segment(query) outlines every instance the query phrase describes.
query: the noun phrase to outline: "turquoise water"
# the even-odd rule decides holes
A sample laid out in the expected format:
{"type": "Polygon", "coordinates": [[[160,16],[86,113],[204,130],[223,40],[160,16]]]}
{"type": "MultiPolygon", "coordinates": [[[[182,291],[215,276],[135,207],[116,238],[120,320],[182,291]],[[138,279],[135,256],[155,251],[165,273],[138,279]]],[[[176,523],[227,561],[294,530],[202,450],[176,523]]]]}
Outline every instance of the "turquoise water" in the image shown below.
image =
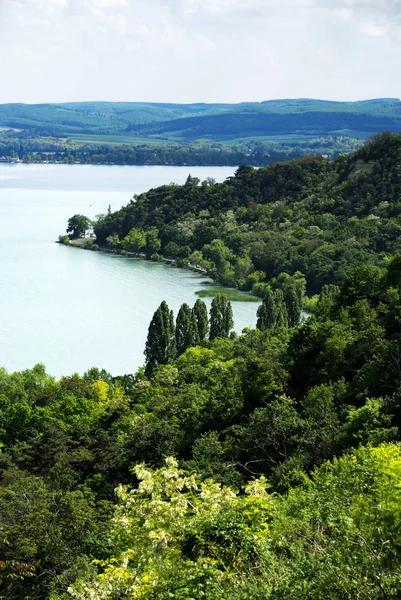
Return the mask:
{"type": "MultiPolygon", "coordinates": [[[[92,366],[103,367],[115,375],[134,372],[144,361],[143,351],[149,323],[158,305],[164,298],[175,313],[183,302],[193,303],[204,279],[187,271],[145,261],[132,260],[61,246],[53,242],[65,229],[68,218],[77,212],[92,217],[106,211],[109,203],[114,211],[127,203],[134,194],[172,181],[183,184],[189,172],[202,179],[210,176],[220,181],[233,174],[233,168],[205,167],[124,167],[40,165],[0,165],[0,364],[10,371],[26,369],[39,362],[45,363],[49,373],[57,377],[75,372],[82,373],[92,366]]],[[[234,305],[235,330],[255,326],[257,304],[237,301],[234,305]]]]}

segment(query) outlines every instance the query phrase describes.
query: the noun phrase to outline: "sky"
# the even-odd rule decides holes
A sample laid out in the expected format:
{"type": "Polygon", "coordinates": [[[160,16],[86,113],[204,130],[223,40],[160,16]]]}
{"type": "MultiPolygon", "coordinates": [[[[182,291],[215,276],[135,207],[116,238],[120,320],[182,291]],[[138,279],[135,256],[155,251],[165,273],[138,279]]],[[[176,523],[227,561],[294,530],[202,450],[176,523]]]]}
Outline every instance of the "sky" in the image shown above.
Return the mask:
{"type": "Polygon", "coordinates": [[[163,102],[226,102],[259,101],[275,98],[315,98],[346,100],[401,96],[401,0],[0,0],[0,103],[13,102],[36,103],[94,100],[163,102]]]}

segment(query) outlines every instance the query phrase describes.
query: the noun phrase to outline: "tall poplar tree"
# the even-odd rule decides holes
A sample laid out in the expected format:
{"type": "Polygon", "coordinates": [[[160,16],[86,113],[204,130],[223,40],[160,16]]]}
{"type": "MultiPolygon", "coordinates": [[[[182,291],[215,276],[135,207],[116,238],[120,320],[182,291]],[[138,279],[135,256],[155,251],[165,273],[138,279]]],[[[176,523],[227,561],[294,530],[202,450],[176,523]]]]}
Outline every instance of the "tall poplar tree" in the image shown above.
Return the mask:
{"type": "Polygon", "coordinates": [[[144,352],[146,361],[145,371],[147,375],[151,375],[154,369],[161,364],[166,364],[172,362],[176,355],[175,331],[173,311],[170,310],[166,302],[164,300],[155,312],[149,326],[147,339],[144,352]]]}
{"type": "MultiPolygon", "coordinates": [[[[273,329],[277,327],[289,327],[289,315],[283,290],[278,289],[273,292],[269,287],[266,292],[265,297],[257,312],[257,328],[264,332],[267,329],[273,329]]],[[[291,316],[292,322],[299,324],[300,314],[297,318],[297,312],[298,304],[295,306],[291,305],[290,308],[292,309],[291,316]],[[298,322],[295,321],[298,317],[298,322]]],[[[298,303],[298,298],[295,291],[295,298],[289,297],[293,303],[298,303]]]]}
{"type": "Polygon", "coordinates": [[[208,313],[206,305],[202,300],[198,299],[195,303],[193,308],[193,312],[195,316],[197,324],[197,328],[199,337],[199,341],[203,341],[207,338],[209,331],[209,326],[208,313]]]}
{"type": "Polygon", "coordinates": [[[234,325],[232,307],[226,296],[222,294],[218,294],[212,301],[210,312],[210,341],[218,337],[228,337],[230,332],[234,325]]]}
{"type": "Polygon", "coordinates": [[[294,327],[300,324],[301,317],[301,313],[302,307],[300,298],[294,285],[292,284],[284,287],[284,298],[288,316],[288,327],[294,327]]]}
{"type": "Polygon", "coordinates": [[[175,335],[176,339],[176,347],[178,356],[184,353],[186,349],[194,345],[194,335],[191,309],[188,304],[184,303],[180,308],[177,315],[175,335]]]}
{"type": "Polygon", "coordinates": [[[200,337],[198,328],[198,324],[196,316],[196,315],[193,308],[191,311],[191,322],[192,346],[196,346],[199,345],[200,341],[200,337]]]}
{"type": "Polygon", "coordinates": [[[280,288],[274,291],[274,300],[276,307],[276,320],[275,327],[288,327],[288,314],[283,292],[280,288]]]}
{"type": "Polygon", "coordinates": [[[257,327],[260,331],[264,331],[267,329],[273,328],[276,326],[277,316],[277,309],[273,293],[269,286],[266,291],[264,299],[262,303],[259,307],[257,311],[257,327]]]}

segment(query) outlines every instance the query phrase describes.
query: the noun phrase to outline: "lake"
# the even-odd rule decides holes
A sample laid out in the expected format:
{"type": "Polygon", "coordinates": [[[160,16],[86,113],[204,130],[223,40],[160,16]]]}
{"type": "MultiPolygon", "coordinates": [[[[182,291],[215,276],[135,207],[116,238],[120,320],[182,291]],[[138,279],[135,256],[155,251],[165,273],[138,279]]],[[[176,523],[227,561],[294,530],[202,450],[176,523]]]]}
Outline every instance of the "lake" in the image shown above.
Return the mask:
{"type": "MultiPolygon", "coordinates": [[[[38,362],[44,363],[49,373],[57,377],[75,372],[82,373],[92,366],[106,369],[114,375],[134,372],[144,361],[143,351],[149,323],[154,312],[163,299],[176,313],[183,301],[193,305],[205,279],[185,270],[145,261],[134,260],[66,247],[53,242],[65,231],[68,218],[78,212],[91,218],[106,211],[110,204],[113,211],[128,203],[133,195],[169,182],[184,183],[189,173],[201,179],[212,177],[220,181],[233,174],[234,168],[218,167],[134,167],[70,165],[22,165],[0,164],[0,364],[10,371],[32,368],[38,362]]],[[[235,331],[255,326],[257,304],[252,302],[234,302],[235,331]]]]}

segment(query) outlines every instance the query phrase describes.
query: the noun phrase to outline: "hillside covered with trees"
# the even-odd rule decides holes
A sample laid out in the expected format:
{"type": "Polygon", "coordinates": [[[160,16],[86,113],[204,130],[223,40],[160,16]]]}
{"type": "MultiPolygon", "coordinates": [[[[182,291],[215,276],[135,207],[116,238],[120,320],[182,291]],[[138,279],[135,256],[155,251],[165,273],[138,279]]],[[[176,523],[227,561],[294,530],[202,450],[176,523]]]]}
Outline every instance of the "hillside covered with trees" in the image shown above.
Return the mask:
{"type": "MultiPolygon", "coordinates": [[[[350,598],[385,599],[401,595],[401,550],[400,357],[401,256],[394,257],[385,269],[363,265],[346,278],[342,287],[328,286],[322,290],[315,314],[301,326],[272,322],[268,328],[244,331],[240,337],[221,330],[218,337],[210,336],[136,373],[113,377],[95,367],[82,376],[74,375],[55,381],[40,364],[31,370],[12,374],[0,371],[0,470],[0,595],[7,600],[18,598],[48,600],[168,599],[259,600],[289,598],[317,600],[350,598]]],[[[176,321],[175,342],[182,341],[186,309],[176,321]]],[[[174,319],[167,306],[160,310],[167,317],[170,342],[174,319]]],[[[148,347],[161,340],[150,325],[148,347]]]]}
{"type": "Polygon", "coordinates": [[[401,100],[389,98],[355,102],[334,102],[308,99],[288,100],[274,100],[257,103],[225,104],[177,104],[93,102],[31,105],[21,104],[0,104],[0,157],[10,158],[17,157],[25,162],[52,162],[89,164],[164,165],[230,165],[247,164],[259,166],[312,154],[336,157],[340,153],[355,150],[365,138],[384,130],[401,131],[401,100]]]}
{"type": "Polygon", "coordinates": [[[172,134],[184,138],[212,138],[222,136],[234,137],[254,135],[285,134],[293,133],[324,134],[349,130],[367,133],[376,133],[385,129],[401,130],[401,100],[393,98],[353,102],[339,102],[308,99],[280,100],[234,104],[175,104],[127,102],[84,102],[53,104],[0,104],[0,126],[15,129],[32,129],[40,133],[46,132],[64,137],[70,133],[105,134],[125,134],[134,132],[144,134],[172,134]]]}
{"type": "Polygon", "coordinates": [[[401,597],[401,256],[398,252],[401,140],[399,135],[386,135],[370,142],[355,155],[331,161],[312,159],[255,170],[241,167],[232,179],[220,185],[188,179],[186,186],[166,186],[142,195],[126,208],[98,219],[97,234],[110,244],[143,247],[151,254],[175,243],[180,254],[185,246],[225,274],[254,258],[252,243],[258,246],[266,268],[245,275],[263,296],[256,329],[235,333],[230,303],[221,295],[214,299],[209,314],[200,298],[192,308],[184,304],[175,316],[164,301],[153,315],[144,352],[144,369],[115,377],[97,368],[55,380],[42,365],[12,375],[0,369],[0,597],[9,600],[168,600],[284,600],[387,600],[401,597]],[[305,288],[318,292],[313,314],[302,324],[299,319],[305,288]]]}
{"type": "Polygon", "coordinates": [[[319,157],[310,157],[257,169],[247,166],[239,167],[234,176],[219,185],[210,179],[202,182],[189,176],[185,185],[172,184],[153,189],[134,198],[127,206],[116,212],[98,216],[94,229],[99,244],[134,252],[144,252],[158,260],[161,255],[205,268],[217,282],[249,291],[263,297],[271,280],[301,273],[306,279],[307,293],[318,294],[324,284],[342,284],[346,274],[356,267],[366,264],[384,266],[388,257],[400,251],[401,179],[401,134],[382,134],[367,142],[355,153],[332,160],[319,157]]]}

